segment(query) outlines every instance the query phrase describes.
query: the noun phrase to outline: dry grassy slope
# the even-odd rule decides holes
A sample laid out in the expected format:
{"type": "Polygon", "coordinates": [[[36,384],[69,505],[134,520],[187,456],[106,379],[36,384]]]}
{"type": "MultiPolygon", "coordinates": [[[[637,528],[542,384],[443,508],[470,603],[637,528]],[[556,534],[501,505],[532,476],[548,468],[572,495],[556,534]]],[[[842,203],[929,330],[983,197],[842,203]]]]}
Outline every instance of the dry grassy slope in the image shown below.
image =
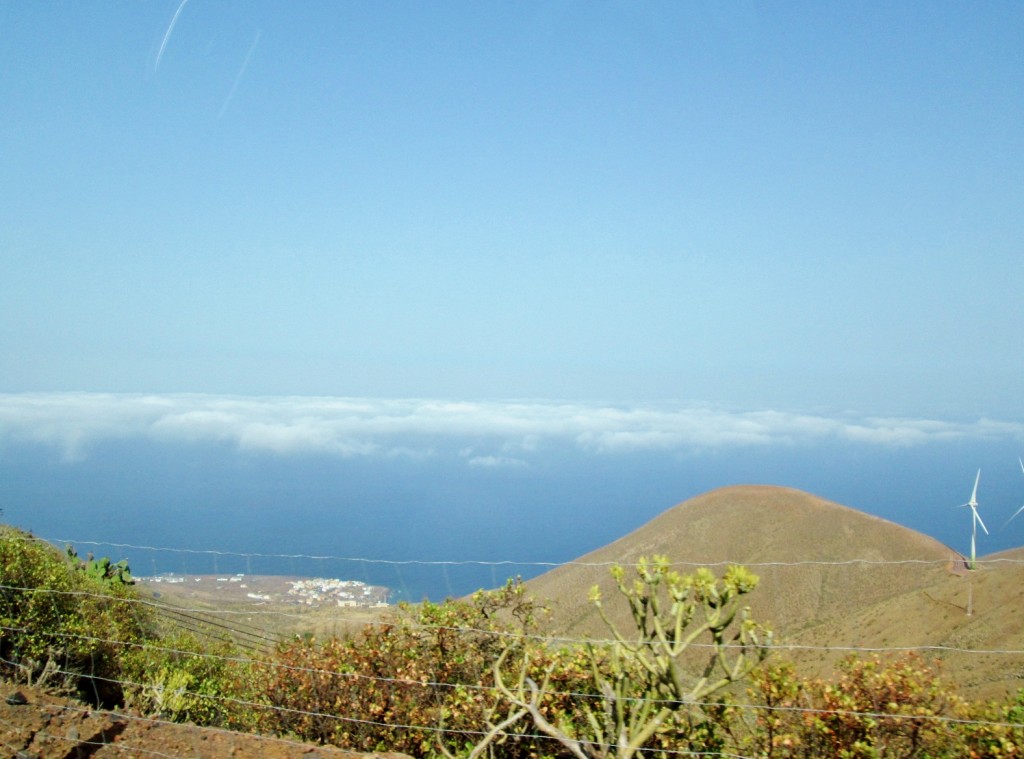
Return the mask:
{"type": "MultiPolygon", "coordinates": [[[[675,563],[702,565],[729,562],[752,565],[762,582],[750,599],[754,617],[775,629],[777,642],[836,647],[898,647],[945,646],[992,650],[1024,648],[1024,618],[1020,596],[1024,589],[1024,564],[993,562],[966,573],[960,554],[925,535],[797,490],[764,486],[742,486],[719,489],[675,506],[632,533],[577,560],[584,563],[616,562],[628,565],[642,555],[665,554],[675,563]],[[796,566],[755,566],[766,562],[806,562],[796,566]],[[855,560],[908,562],[900,564],[859,563],[855,560]],[[966,614],[970,592],[972,615],[966,614]],[[813,562],[854,562],[838,565],[813,562]]],[[[604,627],[586,599],[590,586],[600,584],[609,607],[615,592],[606,567],[566,565],[529,582],[536,596],[551,600],[554,629],[564,634],[605,637],[604,627]]],[[[945,671],[973,696],[1001,695],[1024,685],[1024,663],[1019,656],[944,653],[945,671]]],[[[793,656],[808,674],[828,674],[842,652],[798,651],[793,656]]],[[[990,558],[1024,558],[1023,549],[990,558]]],[[[627,623],[624,604],[614,616],[627,623]]]]}
{"type": "MultiPolygon", "coordinates": [[[[882,519],[791,489],[766,486],[740,486],[718,489],[675,506],[623,538],[578,559],[579,563],[604,562],[632,563],[642,555],[664,554],[684,569],[730,561],[753,567],[762,583],[750,600],[756,617],[785,635],[887,598],[897,591],[930,585],[947,574],[959,555],[935,540],[882,519]],[[916,560],[921,564],[888,565],[858,564],[836,565],[817,563],[860,559],[869,561],[916,560]],[[795,566],[774,566],[771,562],[805,562],[795,566]]],[[[594,584],[600,585],[607,599],[615,594],[607,568],[565,565],[529,582],[537,596],[552,600],[555,626],[562,632],[602,635],[602,626],[587,601],[587,590],[594,584]]]]}
{"type": "MultiPolygon", "coordinates": [[[[926,587],[898,591],[879,603],[852,610],[849,615],[811,628],[793,637],[794,642],[810,645],[873,647],[942,647],[948,650],[928,652],[941,661],[944,674],[959,685],[964,694],[976,698],[1000,697],[1024,687],[1024,656],[999,652],[1024,650],[1024,616],[1021,612],[1024,587],[1024,564],[980,562],[977,571],[948,574],[926,587]]],[[[829,671],[840,656],[838,652],[804,654],[804,664],[819,674],[829,671]]],[[[1018,551],[1017,559],[1024,559],[1024,552],[1018,551]]]]}

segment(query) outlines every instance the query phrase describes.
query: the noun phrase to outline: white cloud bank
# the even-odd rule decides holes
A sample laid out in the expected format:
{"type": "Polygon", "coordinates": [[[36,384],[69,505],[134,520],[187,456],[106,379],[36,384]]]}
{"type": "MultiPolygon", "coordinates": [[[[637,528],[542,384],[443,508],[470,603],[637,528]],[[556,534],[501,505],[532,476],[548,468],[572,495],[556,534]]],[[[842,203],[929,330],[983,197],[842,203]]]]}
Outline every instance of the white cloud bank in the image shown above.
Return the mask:
{"type": "Polygon", "coordinates": [[[446,451],[459,455],[474,467],[525,466],[531,454],[550,446],[568,446],[597,454],[650,450],[681,452],[714,448],[786,444],[807,445],[831,441],[890,446],[908,446],[960,439],[1024,438],[1024,425],[983,419],[967,423],[926,419],[826,416],[778,411],[734,411],[682,405],[611,405],[533,401],[464,401],[315,397],[251,397],[186,394],[164,395],[74,393],[0,394],[0,445],[31,443],[53,446],[69,461],[86,456],[91,443],[107,440],[141,439],[158,442],[219,442],[247,451],[281,454],[322,453],[340,456],[430,455],[446,451]]]}

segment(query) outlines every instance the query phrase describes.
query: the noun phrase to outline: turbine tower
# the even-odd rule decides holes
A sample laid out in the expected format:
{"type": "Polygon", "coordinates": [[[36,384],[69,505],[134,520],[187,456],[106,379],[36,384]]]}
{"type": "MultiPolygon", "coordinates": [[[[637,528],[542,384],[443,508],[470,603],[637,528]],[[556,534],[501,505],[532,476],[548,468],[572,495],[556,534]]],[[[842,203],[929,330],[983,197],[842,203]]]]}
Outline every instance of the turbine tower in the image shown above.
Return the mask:
{"type": "MultiPolygon", "coordinates": [[[[986,535],[989,534],[987,529],[978,512],[977,491],[980,478],[980,468],[977,473],[971,497],[968,502],[960,505],[960,507],[970,507],[972,512],[971,560],[968,568],[974,571],[976,559],[976,540],[977,526],[980,524],[986,535]]],[[[1024,468],[1024,462],[1022,462],[1022,468],[1024,468]]]]}

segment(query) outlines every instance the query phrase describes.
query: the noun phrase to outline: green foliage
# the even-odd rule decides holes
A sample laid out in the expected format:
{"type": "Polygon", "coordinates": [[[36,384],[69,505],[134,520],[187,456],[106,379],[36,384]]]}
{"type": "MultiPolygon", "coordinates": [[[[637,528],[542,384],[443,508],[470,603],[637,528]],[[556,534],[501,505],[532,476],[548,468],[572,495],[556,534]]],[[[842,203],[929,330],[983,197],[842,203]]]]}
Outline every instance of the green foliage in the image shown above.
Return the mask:
{"type": "Polygon", "coordinates": [[[425,602],[416,606],[403,605],[389,623],[367,627],[359,637],[319,641],[305,635],[280,646],[274,660],[257,668],[258,690],[267,709],[260,711],[259,728],[360,751],[399,751],[422,757],[445,749],[450,737],[454,747],[471,742],[494,707],[495,696],[490,684],[490,669],[509,636],[521,641],[524,633],[534,630],[539,609],[528,597],[518,579],[497,591],[475,593],[470,601],[425,602]],[[439,743],[437,726],[443,726],[447,737],[439,743]]]}
{"type": "Polygon", "coordinates": [[[251,662],[242,656],[236,645],[228,639],[202,639],[187,631],[177,631],[147,645],[128,648],[122,653],[121,660],[125,679],[131,684],[125,687],[125,705],[147,714],[157,714],[174,721],[186,721],[201,725],[243,729],[251,727],[253,723],[250,711],[238,702],[251,698],[250,677],[251,662]]]}
{"type": "Polygon", "coordinates": [[[247,666],[230,642],[201,640],[182,631],[157,640],[155,619],[148,607],[138,602],[126,561],[113,563],[108,559],[81,561],[70,546],[63,552],[27,534],[9,527],[0,527],[0,658],[9,675],[37,681],[59,670],[68,684],[89,700],[109,705],[126,703],[142,711],[163,714],[166,718],[241,728],[252,724],[251,714],[235,705],[232,695],[250,695],[247,666]]]}
{"type": "Polygon", "coordinates": [[[624,633],[608,618],[597,586],[589,594],[614,638],[609,646],[590,644],[583,648],[592,679],[589,698],[578,701],[573,712],[554,712],[546,706],[554,668],[549,666],[540,681],[531,676],[532,652],[526,648],[516,679],[510,683],[502,671],[514,647],[508,646],[493,668],[495,682],[509,705],[504,722],[493,725],[473,753],[479,753],[500,737],[504,728],[528,717],[536,729],[558,742],[565,751],[580,759],[607,757],[628,759],[640,753],[662,755],[683,751],[714,751],[722,747],[719,726],[724,716],[723,707],[705,704],[708,698],[745,676],[765,658],[770,635],[751,620],[740,599],[755,588],[759,579],[744,568],[731,566],[720,580],[704,568],[689,576],[672,570],[667,556],[656,556],[650,561],[641,558],[631,584],[620,566],[611,571],[619,592],[630,608],[633,627],[624,633]],[[692,656],[697,643],[708,645],[706,657],[692,656]]]}
{"type": "Polygon", "coordinates": [[[734,736],[739,732],[740,736],[737,740],[745,751],[753,750],[756,756],[765,758],[799,756],[803,745],[801,734],[806,705],[804,683],[796,678],[792,663],[782,662],[761,669],[751,674],[751,685],[748,692],[755,707],[752,723],[731,726],[734,736]]]}
{"type": "Polygon", "coordinates": [[[982,704],[962,705],[959,715],[964,721],[957,725],[959,733],[963,740],[964,756],[980,759],[1004,759],[1010,757],[1024,757],[1024,690],[1020,690],[1013,697],[1002,703],[992,702],[982,704]]]}
{"type": "Polygon", "coordinates": [[[79,570],[56,548],[14,528],[0,526],[0,659],[9,673],[31,679],[46,670],[60,669],[86,695],[94,700],[104,702],[120,700],[120,688],[117,682],[120,665],[118,658],[121,642],[134,643],[147,638],[152,620],[136,600],[131,588],[119,583],[107,583],[79,570]]]}
{"type": "Polygon", "coordinates": [[[73,547],[69,545],[64,549],[73,566],[94,580],[102,583],[114,586],[132,585],[134,583],[127,560],[122,559],[114,564],[107,556],[97,560],[90,552],[85,561],[80,560],[77,553],[73,547]]]}
{"type": "Polygon", "coordinates": [[[947,710],[948,702],[945,692],[933,670],[916,656],[909,656],[886,665],[878,658],[864,659],[852,656],[843,663],[838,683],[824,685],[819,693],[824,712],[814,718],[813,727],[833,756],[865,757],[884,756],[919,756],[924,743],[932,743],[948,730],[933,718],[947,710]]]}
{"type": "Polygon", "coordinates": [[[127,563],[78,559],[13,528],[0,526],[0,669],[37,683],[57,673],[96,702],[121,702],[142,712],[204,725],[276,733],[360,751],[399,751],[415,756],[519,759],[662,756],[695,753],[751,756],[766,759],[807,759],[824,756],[860,759],[1024,758],[1024,690],[1005,702],[967,703],[939,678],[936,666],[912,655],[893,659],[849,657],[829,681],[801,679],[790,664],[761,667],[771,636],[749,618],[742,599],[758,585],[755,575],[733,566],[720,578],[705,569],[689,575],[674,572],[664,556],[640,562],[633,577],[619,567],[612,571],[620,600],[628,606],[633,624],[626,630],[613,625],[596,588],[591,595],[610,631],[610,642],[558,647],[546,645],[536,636],[542,611],[516,579],[498,591],[479,592],[468,600],[402,606],[385,624],[368,627],[360,636],[319,640],[304,635],[281,645],[268,661],[249,661],[231,641],[177,630],[157,638],[155,621],[136,597],[127,563]],[[749,678],[748,704],[739,703],[731,685],[749,678]]]}
{"type": "Polygon", "coordinates": [[[954,757],[987,755],[968,753],[963,738],[964,723],[950,720],[963,713],[965,705],[939,677],[935,667],[914,654],[890,660],[851,656],[840,664],[837,681],[799,681],[788,664],[755,674],[750,694],[761,708],[753,728],[742,743],[745,750],[753,749],[757,756],[775,758],[831,756],[862,759],[916,757],[954,757]]]}

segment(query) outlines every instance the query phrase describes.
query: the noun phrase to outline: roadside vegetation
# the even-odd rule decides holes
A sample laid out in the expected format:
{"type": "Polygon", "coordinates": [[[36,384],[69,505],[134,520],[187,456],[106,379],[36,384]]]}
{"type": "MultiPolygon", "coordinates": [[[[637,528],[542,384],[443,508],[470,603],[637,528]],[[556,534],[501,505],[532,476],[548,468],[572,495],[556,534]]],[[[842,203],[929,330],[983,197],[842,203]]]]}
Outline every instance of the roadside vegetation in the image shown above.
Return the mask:
{"type": "Polygon", "coordinates": [[[0,528],[0,665],[6,678],[63,691],[100,706],[113,706],[170,720],[290,737],[360,751],[398,751],[417,757],[606,757],[733,756],[756,757],[1024,757],[1024,692],[1001,702],[970,703],[941,678],[937,666],[917,656],[849,658],[830,680],[805,680],[772,647],[771,633],[750,617],[747,601],[759,578],[739,566],[717,576],[706,569],[680,575],[663,556],[640,562],[635,569],[613,569],[615,597],[590,596],[608,626],[606,638],[585,643],[553,640],[544,636],[546,613],[517,580],[467,599],[400,607],[386,622],[349,636],[295,635],[264,656],[242,648],[221,631],[200,634],[168,625],[134,589],[128,565],[59,550],[13,528],[0,528]],[[605,607],[625,604],[631,623],[613,622],[605,607]]]}

